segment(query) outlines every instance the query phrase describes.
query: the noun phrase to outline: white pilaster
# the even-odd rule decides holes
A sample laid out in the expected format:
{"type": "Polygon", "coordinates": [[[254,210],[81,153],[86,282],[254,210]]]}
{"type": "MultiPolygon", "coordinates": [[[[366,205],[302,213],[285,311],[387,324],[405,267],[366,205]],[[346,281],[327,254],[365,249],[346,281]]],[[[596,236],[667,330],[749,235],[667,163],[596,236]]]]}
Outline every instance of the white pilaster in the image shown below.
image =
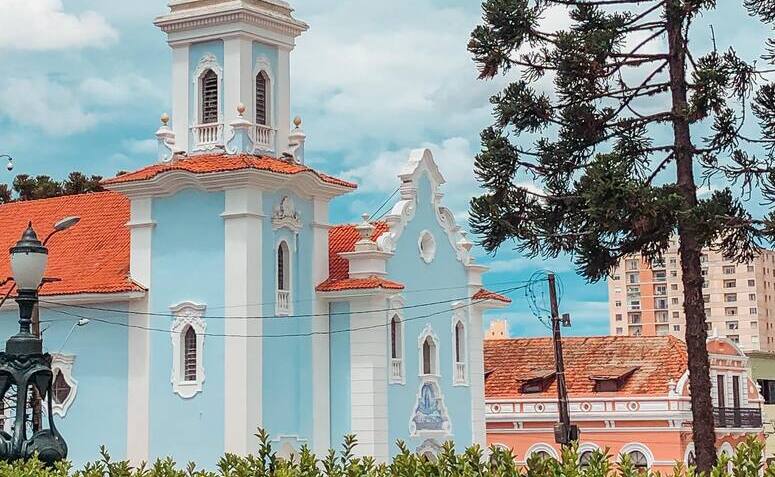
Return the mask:
{"type": "Polygon", "coordinates": [[[149,390],[150,332],[145,329],[149,327],[150,298],[151,290],[151,257],[152,233],[155,224],[152,219],[152,198],[132,199],[130,206],[130,221],[127,225],[130,230],[130,277],[149,291],[143,299],[130,301],[129,305],[128,322],[130,326],[128,330],[128,384],[127,407],[127,458],[133,465],[149,460],[149,390]]]}
{"type": "MultiPolygon", "coordinates": [[[[255,102],[253,98],[252,59],[252,40],[244,35],[236,35],[224,39],[224,122],[227,126],[238,117],[237,108],[239,104],[243,104],[247,107],[244,117],[254,119],[255,102]]],[[[224,142],[231,137],[232,131],[225,131],[224,142]]]]}
{"type": "Polygon", "coordinates": [[[468,366],[471,400],[472,432],[472,444],[479,444],[483,449],[487,449],[486,440],[485,415],[483,342],[484,336],[482,318],[482,309],[473,305],[469,310],[469,322],[467,330],[468,341],[467,345],[469,362],[468,366]]]}
{"type": "Polygon", "coordinates": [[[277,130],[276,139],[277,143],[276,150],[279,155],[288,150],[288,139],[290,132],[291,115],[290,108],[290,58],[291,48],[283,46],[278,46],[277,84],[277,92],[278,100],[276,104],[277,112],[277,119],[276,126],[277,130]]]}
{"type": "Polygon", "coordinates": [[[172,128],[175,135],[176,145],[181,148],[188,151],[190,149],[189,144],[190,111],[189,98],[189,45],[186,44],[172,46],[172,128]]]}
{"type": "Polygon", "coordinates": [[[259,337],[262,331],[261,319],[244,319],[239,317],[260,316],[261,289],[262,211],[262,195],[260,190],[253,188],[241,188],[226,190],[226,207],[223,214],[225,231],[225,332],[224,344],[225,348],[224,365],[225,372],[224,393],[224,439],[225,451],[243,455],[255,451],[258,444],[253,436],[261,424],[262,408],[262,341],[259,337]]]}
{"type": "MultiPolygon", "coordinates": [[[[325,300],[316,299],[314,312],[317,316],[313,320],[312,326],[314,334],[312,338],[312,349],[313,403],[313,451],[318,455],[324,455],[331,446],[330,439],[330,339],[328,333],[330,326],[328,311],[328,304],[325,300]]],[[[328,201],[316,197],[313,201],[313,255],[312,259],[313,267],[313,287],[327,279],[329,274],[328,265],[328,201]]]]}
{"type": "Polygon", "coordinates": [[[351,351],[351,432],[358,437],[359,444],[354,452],[362,456],[371,455],[380,463],[387,462],[389,457],[388,428],[388,381],[387,354],[388,346],[385,328],[387,317],[385,312],[361,313],[367,310],[383,309],[387,308],[386,298],[382,294],[351,301],[351,316],[357,318],[351,320],[350,347],[351,351]]]}

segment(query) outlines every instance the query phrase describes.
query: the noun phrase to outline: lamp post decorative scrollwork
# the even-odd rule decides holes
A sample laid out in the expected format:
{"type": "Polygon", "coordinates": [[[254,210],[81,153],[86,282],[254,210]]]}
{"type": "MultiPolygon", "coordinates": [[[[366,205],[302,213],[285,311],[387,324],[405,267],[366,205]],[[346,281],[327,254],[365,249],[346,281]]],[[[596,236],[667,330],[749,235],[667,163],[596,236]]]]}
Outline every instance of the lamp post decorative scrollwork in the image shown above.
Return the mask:
{"type": "Polygon", "coordinates": [[[52,409],[52,387],[53,375],[51,367],[52,356],[43,352],[42,339],[31,332],[33,311],[38,302],[38,290],[42,282],[48,259],[48,250],[44,245],[53,234],[70,227],[79,221],[78,217],[69,217],[57,223],[49,236],[41,243],[30,222],[21,239],[10,250],[13,279],[18,290],[16,300],[19,307],[19,332],[7,340],[4,352],[0,352],[0,400],[4,399],[12,388],[16,389],[15,413],[11,434],[0,430],[0,459],[7,460],[28,459],[37,453],[39,459],[48,464],[67,458],[67,444],[55,425],[52,409]],[[47,429],[43,424],[29,436],[28,427],[32,416],[27,407],[35,392],[44,400],[47,412],[47,429]]]}

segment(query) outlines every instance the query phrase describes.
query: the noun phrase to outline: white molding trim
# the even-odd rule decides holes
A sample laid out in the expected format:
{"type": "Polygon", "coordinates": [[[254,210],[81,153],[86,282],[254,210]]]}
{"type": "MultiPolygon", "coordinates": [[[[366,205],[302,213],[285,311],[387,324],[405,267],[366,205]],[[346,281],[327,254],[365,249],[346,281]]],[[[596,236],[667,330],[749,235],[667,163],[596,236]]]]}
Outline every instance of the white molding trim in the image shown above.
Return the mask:
{"type": "MultiPolygon", "coordinates": [[[[59,306],[67,306],[77,304],[97,304],[138,301],[146,297],[147,291],[129,291],[127,292],[105,293],[84,293],[72,294],[50,295],[40,295],[40,301],[45,304],[48,308],[55,308],[59,306]]],[[[0,311],[13,310],[19,308],[15,301],[7,300],[0,309],[0,311]]]]}
{"type": "Polygon", "coordinates": [[[649,447],[644,444],[637,442],[632,442],[626,444],[622,446],[619,452],[619,455],[627,454],[633,451],[640,451],[646,458],[649,469],[650,468],[655,465],[655,459],[653,454],[649,447]]]}
{"type": "Polygon", "coordinates": [[[203,359],[204,335],[206,328],[206,323],[204,319],[205,305],[188,302],[183,302],[176,305],[171,306],[170,310],[175,317],[171,323],[172,363],[171,381],[174,392],[184,399],[189,399],[201,392],[205,378],[203,359]],[[196,345],[197,375],[195,381],[185,381],[184,373],[185,348],[183,344],[186,331],[190,326],[196,334],[196,345]]]}
{"type": "MultiPolygon", "coordinates": [[[[267,126],[274,129],[276,128],[275,100],[275,96],[273,89],[275,86],[275,75],[272,69],[271,62],[266,55],[256,56],[252,76],[253,89],[252,93],[254,108],[256,103],[256,79],[261,72],[265,73],[268,81],[267,88],[267,93],[268,97],[266,102],[267,110],[267,126]]],[[[254,109],[254,114],[253,123],[258,124],[256,120],[257,113],[254,109]]]]}
{"type": "MultiPolygon", "coordinates": [[[[78,381],[73,377],[72,372],[76,356],[71,354],[51,353],[52,359],[51,365],[52,375],[52,380],[56,375],[57,371],[59,371],[70,388],[70,391],[67,397],[62,403],[57,403],[52,395],[52,409],[54,414],[62,417],[66,416],[67,411],[72,404],[76,397],[78,385],[78,381]]],[[[52,382],[52,394],[53,392],[53,380],[52,382]]]]}
{"type": "Polygon", "coordinates": [[[214,54],[207,52],[199,61],[192,77],[192,81],[194,85],[195,103],[193,109],[191,128],[201,125],[202,90],[201,81],[202,77],[208,70],[212,70],[217,76],[217,93],[218,137],[214,144],[203,145],[199,145],[195,136],[192,151],[208,151],[213,150],[223,145],[224,141],[223,127],[224,123],[224,83],[224,73],[222,68],[214,54]]]}
{"type": "Polygon", "coordinates": [[[300,215],[296,208],[292,197],[288,195],[284,195],[279,202],[275,205],[271,221],[273,230],[276,230],[282,228],[286,228],[297,234],[302,230],[302,224],[300,215]]]}
{"type": "Polygon", "coordinates": [[[438,337],[435,333],[430,323],[427,324],[418,337],[418,375],[421,377],[441,377],[440,348],[440,342],[438,337]],[[423,345],[428,337],[432,340],[434,347],[434,355],[430,356],[432,360],[431,365],[431,374],[425,374],[423,368],[424,364],[423,345]]]}
{"type": "Polygon", "coordinates": [[[418,249],[420,257],[427,265],[434,261],[437,249],[436,239],[430,231],[426,229],[420,232],[418,239],[418,249]]]}
{"type": "Polygon", "coordinates": [[[405,301],[401,295],[395,295],[388,298],[389,308],[387,319],[388,319],[387,333],[388,335],[388,369],[389,383],[394,384],[405,385],[406,381],[406,370],[405,327],[403,309],[405,305],[405,301]],[[392,323],[393,317],[398,317],[398,341],[396,344],[400,363],[398,364],[399,372],[399,376],[395,376],[392,354],[392,323]]]}
{"type": "Polygon", "coordinates": [[[412,437],[420,437],[437,438],[445,440],[449,440],[453,436],[452,423],[440,383],[440,378],[437,376],[425,375],[421,377],[412,409],[410,414],[409,423],[409,435],[412,437]],[[428,430],[426,429],[418,430],[414,420],[422,395],[422,390],[427,385],[431,385],[436,393],[436,399],[439,409],[441,415],[444,419],[441,430],[428,430]]]}
{"type": "Polygon", "coordinates": [[[452,303],[453,310],[451,323],[452,351],[452,378],[453,386],[469,386],[469,372],[470,364],[469,355],[470,357],[468,338],[469,329],[464,310],[462,307],[466,304],[459,302],[452,303]],[[459,375],[457,369],[459,363],[457,360],[457,325],[462,323],[463,335],[461,338],[462,352],[463,355],[461,363],[463,367],[462,379],[459,379],[459,375]]]}
{"type": "Polygon", "coordinates": [[[559,455],[556,449],[549,444],[540,442],[533,444],[526,452],[524,456],[526,462],[532,454],[539,452],[545,452],[549,454],[552,458],[559,459],[559,455]]]}

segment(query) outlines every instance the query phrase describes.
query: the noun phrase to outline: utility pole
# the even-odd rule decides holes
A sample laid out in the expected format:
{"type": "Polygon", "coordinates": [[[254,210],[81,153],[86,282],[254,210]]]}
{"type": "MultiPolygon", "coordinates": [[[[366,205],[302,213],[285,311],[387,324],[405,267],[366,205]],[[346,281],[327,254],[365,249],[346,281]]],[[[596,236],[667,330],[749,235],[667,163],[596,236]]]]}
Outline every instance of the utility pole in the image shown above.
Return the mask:
{"type": "Polygon", "coordinates": [[[548,279],[551,311],[552,333],[555,361],[555,369],[558,397],[559,421],[555,426],[554,430],[556,443],[563,445],[567,445],[579,438],[579,428],[575,425],[571,425],[568,404],[568,399],[565,378],[565,371],[560,330],[561,322],[558,306],[555,275],[549,272],[548,279]]]}

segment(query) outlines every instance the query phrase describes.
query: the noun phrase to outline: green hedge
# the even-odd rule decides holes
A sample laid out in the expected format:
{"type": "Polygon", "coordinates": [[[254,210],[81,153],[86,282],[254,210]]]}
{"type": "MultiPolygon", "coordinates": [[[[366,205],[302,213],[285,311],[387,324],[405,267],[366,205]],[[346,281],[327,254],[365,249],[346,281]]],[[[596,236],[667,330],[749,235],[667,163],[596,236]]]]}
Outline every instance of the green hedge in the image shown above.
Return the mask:
{"type": "MultiPolygon", "coordinates": [[[[134,468],[124,461],[118,462],[112,460],[105,449],[101,449],[101,459],[75,471],[67,461],[48,468],[35,459],[27,462],[0,463],[0,477],[272,477],[399,477],[422,476],[455,477],[627,477],[659,476],[658,473],[640,472],[634,468],[626,455],[616,459],[605,452],[596,451],[592,456],[587,467],[583,469],[578,466],[578,446],[567,447],[563,452],[560,460],[531,457],[525,466],[518,466],[510,452],[497,448],[491,448],[489,459],[481,448],[474,446],[457,455],[451,443],[445,444],[439,456],[432,462],[412,452],[402,442],[398,443],[400,451],[390,464],[378,464],[370,457],[355,457],[356,438],[347,436],[341,452],[330,451],[324,458],[318,459],[306,448],[301,450],[298,457],[288,460],[277,457],[272,449],[268,435],[259,430],[260,449],[257,455],[245,457],[229,454],[222,456],[215,472],[198,470],[193,462],[182,468],[170,459],[159,459],[151,465],[134,468]]],[[[775,477],[775,466],[763,468],[763,444],[752,436],[737,448],[731,460],[723,455],[709,477],[775,477]]],[[[694,470],[677,463],[672,474],[676,477],[694,477],[694,470]]]]}

